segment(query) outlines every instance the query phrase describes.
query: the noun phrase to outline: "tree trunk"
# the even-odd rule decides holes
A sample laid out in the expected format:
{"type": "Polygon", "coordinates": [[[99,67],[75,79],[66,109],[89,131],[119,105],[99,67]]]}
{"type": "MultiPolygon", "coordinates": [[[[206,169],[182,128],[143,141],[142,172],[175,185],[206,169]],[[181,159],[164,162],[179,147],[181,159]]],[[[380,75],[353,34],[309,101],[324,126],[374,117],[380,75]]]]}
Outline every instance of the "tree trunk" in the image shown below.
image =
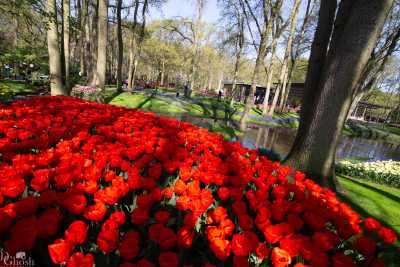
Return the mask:
{"type": "Polygon", "coordinates": [[[96,87],[101,88],[103,91],[105,88],[106,73],[107,59],[107,43],[108,21],[108,0],[99,0],[98,19],[98,42],[97,51],[96,76],[96,87]]]}
{"type": "Polygon", "coordinates": [[[122,27],[121,13],[122,5],[122,0],[117,0],[117,29],[118,47],[117,68],[117,88],[118,92],[122,92],[122,73],[123,53],[123,48],[122,27]]]}
{"type": "Polygon", "coordinates": [[[64,54],[65,74],[65,86],[68,91],[69,91],[69,78],[70,66],[69,68],[70,62],[70,1],[68,0],[63,0],[63,38],[64,54]]]}
{"type": "Polygon", "coordinates": [[[360,92],[352,101],[351,105],[349,109],[348,116],[347,114],[347,119],[349,119],[352,115],[358,105],[359,101],[360,102],[364,95],[364,92],[360,92]]]}
{"type": "Polygon", "coordinates": [[[218,80],[217,90],[219,91],[222,87],[222,82],[224,78],[224,74],[222,71],[220,77],[218,80]]]}
{"type": "Polygon", "coordinates": [[[96,86],[97,78],[97,69],[95,69],[95,66],[97,66],[98,46],[98,38],[99,32],[98,34],[99,12],[99,1],[101,0],[91,0],[95,2],[93,4],[94,14],[92,14],[92,19],[90,24],[90,28],[88,38],[89,38],[87,42],[88,42],[90,46],[90,50],[91,56],[90,54],[91,63],[89,64],[90,68],[90,85],[92,86],[96,86]]]}
{"type": "Polygon", "coordinates": [[[84,27],[83,18],[84,12],[83,10],[84,0],[77,0],[76,2],[76,6],[78,14],[77,25],[78,23],[78,30],[76,38],[77,38],[76,49],[79,59],[74,59],[76,60],[80,60],[78,61],[79,65],[79,76],[83,75],[84,71],[84,67],[82,67],[84,57],[83,53],[84,53],[83,45],[84,41],[84,27]]]}
{"type": "Polygon", "coordinates": [[[80,65],[80,71],[82,76],[84,76],[89,77],[87,69],[88,69],[86,62],[87,63],[88,61],[90,65],[91,60],[90,53],[90,35],[89,33],[90,27],[88,15],[88,7],[89,5],[88,0],[82,0],[82,11],[81,28],[82,30],[80,38],[81,40],[81,44],[80,65]]]}
{"type": "MultiPolygon", "coordinates": [[[[295,0],[292,11],[291,10],[290,21],[290,26],[289,35],[286,46],[285,53],[282,65],[280,72],[280,76],[271,107],[269,111],[268,115],[271,116],[274,114],[275,108],[280,94],[282,95],[281,100],[285,94],[284,90],[286,83],[288,72],[289,57],[291,56],[291,52],[294,32],[296,28],[296,21],[301,0],[295,0]]],[[[281,103],[283,103],[282,99],[281,103]]]]}
{"type": "Polygon", "coordinates": [[[244,101],[245,106],[240,121],[240,130],[242,131],[246,130],[247,126],[247,120],[251,109],[254,103],[254,94],[256,90],[257,84],[257,80],[261,69],[264,65],[264,60],[266,55],[266,51],[268,31],[268,25],[265,25],[261,34],[260,43],[257,57],[255,66],[253,71],[250,90],[248,97],[245,98],[245,103],[244,101]]]}
{"type": "Polygon", "coordinates": [[[128,88],[133,90],[134,86],[135,70],[135,65],[137,45],[137,35],[136,30],[138,21],[137,21],[139,6],[139,0],[135,0],[134,18],[131,30],[131,36],[129,52],[129,57],[128,84],[128,88]]]}
{"type": "MultiPolygon", "coordinates": [[[[236,92],[236,85],[238,76],[240,60],[241,55],[240,57],[239,51],[236,56],[234,72],[233,83],[232,82],[232,87],[230,90],[230,92],[226,92],[226,96],[228,97],[228,99],[231,107],[233,105],[235,90],[236,92]]],[[[218,89],[219,91],[219,88],[218,89]]]]}
{"type": "Polygon", "coordinates": [[[160,81],[160,85],[163,86],[164,86],[165,69],[165,61],[163,58],[162,63],[162,67],[160,81]]]}
{"type": "Polygon", "coordinates": [[[208,87],[207,87],[210,91],[212,89],[213,77],[210,71],[208,79],[208,87]]]}
{"type": "Polygon", "coordinates": [[[262,30],[260,34],[260,40],[256,62],[253,72],[251,85],[250,90],[248,97],[245,97],[245,105],[244,110],[241,117],[239,126],[240,130],[244,131],[247,127],[247,119],[249,115],[251,109],[254,103],[254,94],[256,90],[258,76],[262,67],[264,67],[264,62],[267,51],[266,52],[268,36],[273,33],[272,28],[273,23],[279,12],[281,8],[283,1],[276,1],[275,5],[271,6],[271,2],[264,0],[263,3],[263,16],[264,24],[262,30]],[[271,12],[271,18],[270,14],[271,12]]]}
{"type": "Polygon", "coordinates": [[[330,34],[336,9],[336,1],[321,1],[320,15],[310,57],[309,71],[307,75],[305,92],[299,129],[294,143],[285,163],[304,171],[318,183],[335,189],[334,168],[336,149],[341,131],[351,104],[353,94],[358,80],[375,44],[393,0],[359,0],[355,1],[342,1],[338,13],[332,39],[330,34]]]}
{"type": "MultiPolygon", "coordinates": [[[[232,87],[230,91],[231,92],[227,92],[227,96],[229,97],[228,101],[229,99],[230,106],[232,106],[234,101],[234,95],[236,91],[236,85],[239,73],[239,72],[241,57],[243,50],[243,43],[242,43],[238,45],[238,50],[236,54],[234,71],[234,75],[233,80],[232,87]]],[[[219,91],[219,88],[218,89],[219,91]]]]}
{"type": "Polygon", "coordinates": [[[202,16],[205,3],[205,1],[203,0],[197,0],[197,17],[195,22],[193,36],[194,34],[192,50],[193,48],[193,52],[192,63],[190,78],[190,86],[189,91],[187,96],[190,97],[191,93],[195,86],[195,81],[197,69],[197,66],[200,55],[200,32],[202,16]]]}
{"type": "Polygon", "coordinates": [[[243,52],[244,44],[244,21],[245,17],[238,11],[236,15],[237,17],[237,26],[238,26],[237,30],[238,30],[236,42],[236,49],[237,49],[236,53],[235,62],[234,73],[233,82],[231,90],[227,95],[229,98],[230,107],[231,106],[233,105],[235,90],[236,92],[236,85],[239,72],[241,57],[243,52]]]}
{"type": "Polygon", "coordinates": [[[56,0],[47,0],[47,5],[46,10],[49,16],[47,34],[47,41],[49,57],[50,81],[51,95],[68,95],[62,82],[62,74],[61,57],[59,47],[58,38],[57,19],[56,0]]]}
{"type": "Polygon", "coordinates": [[[286,86],[284,89],[285,92],[283,102],[283,107],[286,106],[289,94],[291,89],[292,79],[293,73],[296,67],[297,60],[299,57],[301,52],[301,46],[303,42],[307,26],[308,26],[311,13],[314,6],[313,7],[311,2],[315,0],[307,0],[306,10],[304,16],[303,22],[301,28],[298,40],[294,49],[294,56],[291,57],[291,63],[289,68],[287,81],[286,86]]]}
{"type": "Polygon", "coordinates": [[[128,83],[128,87],[129,89],[133,89],[134,88],[135,70],[135,64],[136,58],[135,60],[136,41],[136,36],[132,36],[130,41],[129,58],[128,83]]]}
{"type": "Polygon", "coordinates": [[[267,76],[266,93],[264,98],[263,109],[263,115],[267,114],[268,109],[269,105],[269,99],[271,91],[272,82],[274,70],[275,62],[275,58],[277,42],[278,38],[277,33],[273,33],[271,43],[272,41],[271,48],[271,61],[268,67],[267,72],[267,76]]]}

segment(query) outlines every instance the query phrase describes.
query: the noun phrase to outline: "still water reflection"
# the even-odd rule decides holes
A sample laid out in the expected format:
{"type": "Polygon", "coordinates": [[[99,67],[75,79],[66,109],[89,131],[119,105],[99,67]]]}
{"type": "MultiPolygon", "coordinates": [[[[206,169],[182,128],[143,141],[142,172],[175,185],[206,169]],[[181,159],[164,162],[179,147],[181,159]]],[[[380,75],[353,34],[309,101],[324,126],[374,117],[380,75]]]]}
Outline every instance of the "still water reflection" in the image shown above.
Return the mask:
{"type": "MultiPolygon", "coordinates": [[[[394,144],[379,140],[375,140],[353,137],[348,137],[342,136],[339,141],[339,145],[337,149],[337,156],[339,159],[348,158],[358,158],[366,161],[387,160],[395,160],[400,161],[400,144],[394,144]]],[[[248,128],[244,135],[240,139],[241,143],[246,147],[254,149],[257,148],[265,148],[273,151],[279,154],[281,158],[284,158],[288,153],[293,143],[296,132],[294,129],[283,127],[255,127],[248,128]]],[[[190,122],[202,127],[209,128],[215,121],[211,119],[202,118],[198,118],[182,115],[175,117],[180,120],[190,122]]]]}
{"type": "MultiPolygon", "coordinates": [[[[354,137],[341,137],[339,145],[337,149],[337,156],[339,159],[343,158],[356,157],[371,161],[382,160],[400,160],[400,144],[393,144],[378,140],[373,140],[354,137]]],[[[243,145],[250,148],[264,148],[272,150],[282,156],[280,157],[285,157],[288,153],[294,140],[296,132],[293,129],[281,127],[272,128],[264,127],[262,128],[249,128],[241,139],[243,145]]]]}

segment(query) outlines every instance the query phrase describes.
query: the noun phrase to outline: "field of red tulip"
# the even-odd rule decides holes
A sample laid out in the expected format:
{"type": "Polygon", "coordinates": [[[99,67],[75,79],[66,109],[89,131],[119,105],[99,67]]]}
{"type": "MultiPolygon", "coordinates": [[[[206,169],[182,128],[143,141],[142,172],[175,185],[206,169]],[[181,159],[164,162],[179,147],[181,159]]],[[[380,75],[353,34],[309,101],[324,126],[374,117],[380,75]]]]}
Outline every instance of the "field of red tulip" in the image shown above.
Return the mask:
{"type": "Polygon", "coordinates": [[[0,246],[12,255],[23,250],[36,256],[35,260],[72,267],[107,266],[159,266],[163,267],[186,266],[268,266],[281,267],[290,266],[337,267],[368,266],[375,267],[386,266],[381,256],[383,251],[397,240],[396,232],[372,218],[362,218],[330,190],[319,186],[300,172],[270,160],[256,151],[242,147],[239,143],[225,141],[223,137],[191,124],[145,112],[66,97],[38,97],[0,106],[0,246]]]}

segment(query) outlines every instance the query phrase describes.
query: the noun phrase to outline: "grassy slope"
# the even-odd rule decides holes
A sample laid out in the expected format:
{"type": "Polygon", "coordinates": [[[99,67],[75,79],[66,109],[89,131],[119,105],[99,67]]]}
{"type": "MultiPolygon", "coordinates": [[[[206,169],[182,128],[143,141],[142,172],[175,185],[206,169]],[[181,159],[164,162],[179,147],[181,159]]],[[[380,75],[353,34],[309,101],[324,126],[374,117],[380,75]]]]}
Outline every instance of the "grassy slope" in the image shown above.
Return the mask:
{"type": "MultiPolygon", "coordinates": [[[[111,104],[132,108],[139,108],[144,110],[166,115],[173,116],[185,115],[194,117],[212,119],[223,119],[225,115],[222,107],[218,106],[218,104],[222,104],[216,100],[195,98],[194,104],[181,99],[160,97],[156,95],[152,95],[141,93],[129,94],[131,93],[124,93],[112,99],[111,104]]],[[[205,127],[215,132],[218,132],[228,139],[235,137],[240,134],[239,132],[232,127],[230,127],[219,121],[218,123],[210,122],[202,122],[200,126],[205,127]]]]}
{"type": "Polygon", "coordinates": [[[400,128],[393,127],[385,125],[380,124],[376,124],[361,122],[353,122],[348,125],[347,130],[349,131],[349,135],[357,136],[366,138],[371,139],[380,139],[385,140],[389,142],[396,143],[400,143],[400,128]]]}
{"type": "MultiPolygon", "coordinates": [[[[112,104],[135,108],[140,108],[145,110],[163,114],[176,115],[181,115],[183,114],[196,117],[224,119],[226,115],[231,117],[232,121],[237,121],[241,118],[239,113],[243,110],[243,105],[236,103],[232,110],[225,102],[221,102],[214,98],[201,96],[193,96],[190,102],[189,101],[182,99],[158,97],[157,95],[151,96],[149,94],[139,93],[132,94],[124,93],[117,96],[109,103],[112,104]]],[[[285,113],[283,114],[275,114],[274,118],[286,119],[295,117],[298,115],[294,113],[285,113]]],[[[254,119],[250,119],[250,122],[271,126],[278,126],[274,123],[265,121],[261,122],[254,119]]],[[[261,109],[253,108],[250,114],[261,118],[261,109]]],[[[286,126],[294,128],[298,126],[294,123],[285,125],[286,126]]]]}
{"type": "MultiPolygon", "coordinates": [[[[182,98],[168,97],[168,98],[142,93],[136,93],[134,94],[126,93],[115,96],[110,103],[133,108],[140,108],[145,110],[168,115],[176,116],[185,114],[186,115],[195,117],[217,119],[224,119],[227,114],[231,122],[237,123],[240,119],[240,114],[243,110],[243,104],[236,103],[232,109],[224,102],[217,101],[216,98],[197,95],[193,95],[190,101],[182,98]]],[[[364,137],[370,139],[380,139],[396,143],[400,143],[400,129],[393,127],[385,126],[383,129],[382,126],[368,125],[368,127],[360,123],[355,124],[352,122],[351,127],[347,124],[344,128],[342,134],[346,136],[355,136],[364,137]]],[[[262,111],[257,108],[253,108],[250,113],[249,122],[260,125],[273,127],[280,126],[296,129],[298,126],[298,122],[293,120],[289,121],[284,119],[288,119],[299,117],[296,113],[277,113],[273,115],[273,119],[283,119],[281,122],[274,122],[262,120],[262,111]]],[[[223,130],[222,134],[227,134],[223,130]]]]}
{"type": "Polygon", "coordinates": [[[381,222],[392,227],[400,235],[400,189],[393,188],[388,186],[382,185],[367,181],[343,176],[338,176],[339,181],[346,191],[342,198],[364,217],[371,216],[381,220],[381,222]]]}

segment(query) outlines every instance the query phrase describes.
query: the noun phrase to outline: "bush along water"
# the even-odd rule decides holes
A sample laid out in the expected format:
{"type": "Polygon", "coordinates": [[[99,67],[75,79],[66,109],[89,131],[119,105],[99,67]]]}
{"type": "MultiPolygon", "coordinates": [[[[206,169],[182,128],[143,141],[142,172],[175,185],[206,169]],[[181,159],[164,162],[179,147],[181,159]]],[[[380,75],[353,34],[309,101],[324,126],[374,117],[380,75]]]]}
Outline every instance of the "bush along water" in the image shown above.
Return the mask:
{"type": "Polygon", "coordinates": [[[66,97],[38,97],[23,101],[16,101],[7,106],[0,106],[0,246],[13,256],[17,252],[29,252],[43,243],[52,263],[69,267],[88,267],[101,265],[126,267],[151,266],[169,267],[182,266],[241,266],[272,266],[276,267],[295,266],[335,267],[368,266],[377,267],[393,264],[396,260],[385,261],[385,256],[397,239],[396,233],[373,218],[362,218],[345,203],[341,202],[331,190],[318,185],[301,173],[261,155],[255,150],[246,149],[237,142],[225,142],[222,136],[190,124],[150,113],[66,97]]]}
{"type": "Polygon", "coordinates": [[[385,161],[365,162],[357,163],[353,163],[349,161],[343,160],[336,167],[337,171],[343,174],[364,179],[369,180],[376,183],[383,184],[395,187],[400,188],[400,162],[391,160],[385,161]]]}

